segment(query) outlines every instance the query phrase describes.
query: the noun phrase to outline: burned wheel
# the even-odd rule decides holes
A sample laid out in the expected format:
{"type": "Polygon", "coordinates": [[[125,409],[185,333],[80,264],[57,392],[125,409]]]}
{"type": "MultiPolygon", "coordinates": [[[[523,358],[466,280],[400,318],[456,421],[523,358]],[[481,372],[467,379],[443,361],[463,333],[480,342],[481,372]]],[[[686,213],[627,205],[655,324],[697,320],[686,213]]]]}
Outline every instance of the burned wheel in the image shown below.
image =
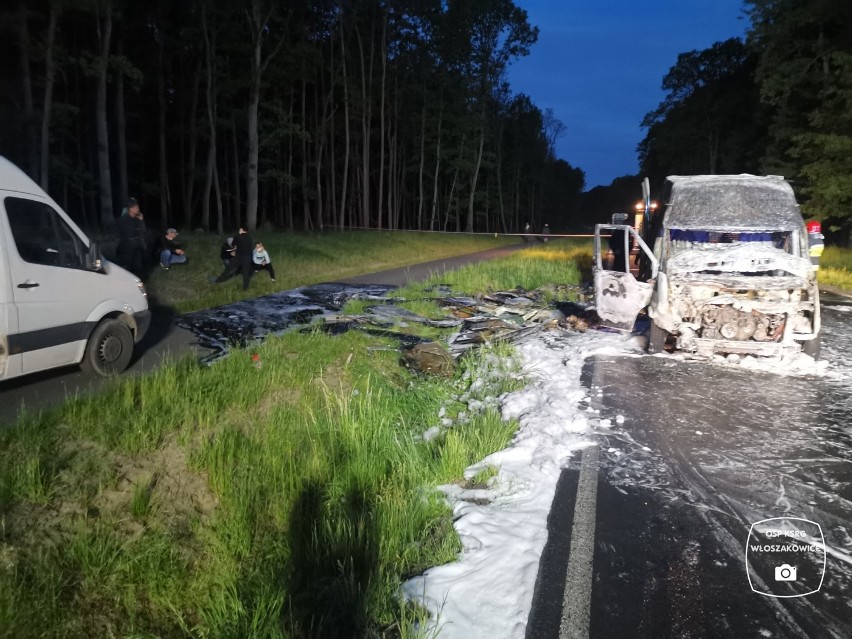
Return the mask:
{"type": "Polygon", "coordinates": [[[819,333],[814,339],[805,341],[802,342],[802,352],[816,360],[820,359],[821,347],[821,336],[819,333]]]}
{"type": "Polygon", "coordinates": [[[127,368],[133,353],[133,336],[127,325],[117,319],[106,319],[96,326],[87,343],[83,359],[80,364],[84,372],[104,376],[120,373],[127,368]]]}
{"type": "Polygon", "coordinates": [[[664,349],[669,336],[669,332],[661,328],[652,320],[650,326],[648,346],[647,353],[654,354],[662,352],[664,349]]]}

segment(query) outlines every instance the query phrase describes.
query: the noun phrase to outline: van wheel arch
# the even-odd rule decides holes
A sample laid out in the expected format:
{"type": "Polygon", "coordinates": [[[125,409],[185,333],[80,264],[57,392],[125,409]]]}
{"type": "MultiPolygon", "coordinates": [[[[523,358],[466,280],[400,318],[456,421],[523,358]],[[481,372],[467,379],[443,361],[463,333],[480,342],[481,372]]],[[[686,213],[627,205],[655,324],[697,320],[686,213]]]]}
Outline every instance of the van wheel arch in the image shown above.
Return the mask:
{"type": "Polygon", "coordinates": [[[97,324],[88,339],[80,366],[85,373],[94,375],[107,376],[120,373],[126,369],[132,358],[134,346],[134,335],[129,325],[119,317],[107,317],[97,324]]]}

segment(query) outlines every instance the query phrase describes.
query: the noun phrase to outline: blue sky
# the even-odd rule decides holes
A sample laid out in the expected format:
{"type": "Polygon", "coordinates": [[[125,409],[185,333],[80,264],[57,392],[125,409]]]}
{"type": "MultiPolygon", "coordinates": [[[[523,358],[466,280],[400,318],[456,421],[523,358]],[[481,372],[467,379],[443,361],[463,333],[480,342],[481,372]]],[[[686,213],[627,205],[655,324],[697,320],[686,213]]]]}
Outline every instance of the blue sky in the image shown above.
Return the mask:
{"type": "Polygon", "coordinates": [[[707,48],[716,42],[744,34],[748,26],[741,0],[515,0],[516,4],[527,11],[530,23],[540,28],[539,38],[529,56],[513,63],[509,70],[510,84],[515,92],[528,94],[541,109],[551,108],[566,127],[566,133],[557,143],[557,155],[586,172],[586,189],[608,184],[616,177],[638,172],[636,148],[645,134],[640,125],[645,114],[655,109],[663,99],[662,78],[676,62],[678,53],[707,48]]]}

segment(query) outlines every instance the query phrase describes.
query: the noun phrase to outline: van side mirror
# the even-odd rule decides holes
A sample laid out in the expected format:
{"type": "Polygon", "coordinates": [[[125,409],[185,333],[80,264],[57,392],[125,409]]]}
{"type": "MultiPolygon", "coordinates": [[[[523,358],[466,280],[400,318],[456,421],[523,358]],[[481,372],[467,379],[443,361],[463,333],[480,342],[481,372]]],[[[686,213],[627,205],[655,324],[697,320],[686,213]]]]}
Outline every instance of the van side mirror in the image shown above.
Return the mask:
{"type": "Polygon", "coordinates": [[[99,246],[94,240],[90,241],[88,250],[84,258],[85,262],[83,266],[83,269],[99,272],[103,272],[103,260],[99,246]]]}

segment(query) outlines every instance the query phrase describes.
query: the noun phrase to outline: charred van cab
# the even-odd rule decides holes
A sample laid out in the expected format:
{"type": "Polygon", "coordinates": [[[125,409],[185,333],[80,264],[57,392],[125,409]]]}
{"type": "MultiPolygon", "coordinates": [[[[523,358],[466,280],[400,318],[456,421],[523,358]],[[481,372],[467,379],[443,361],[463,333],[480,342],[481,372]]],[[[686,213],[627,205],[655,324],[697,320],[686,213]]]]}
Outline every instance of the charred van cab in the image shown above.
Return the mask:
{"type": "Polygon", "coordinates": [[[48,195],[24,173],[5,158],[0,157],[0,381],[56,367],[78,364],[86,371],[104,375],[123,371],[131,360],[135,343],[143,337],[150,321],[147,295],[141,281],[129,272],[103,259],[98,248],[48,195]]]}
{"type": "MultiPolygon", "coordinates": [[[[660,210],[645,222],[639,272],[635,286],[645,286],[650,327],[649,352],[660,352],[670,339],[677,349],[705,355],[734,353],[773,356],[800,351],[817,358],[820,350],[820,311],[816,272],[810,260],[805,225],[791,186],[781,177],[745,175],[673,176],[666,179],[660,210]]],[[[630,281],[632,274],[616,273],[617,279],[630,281]]]]}

